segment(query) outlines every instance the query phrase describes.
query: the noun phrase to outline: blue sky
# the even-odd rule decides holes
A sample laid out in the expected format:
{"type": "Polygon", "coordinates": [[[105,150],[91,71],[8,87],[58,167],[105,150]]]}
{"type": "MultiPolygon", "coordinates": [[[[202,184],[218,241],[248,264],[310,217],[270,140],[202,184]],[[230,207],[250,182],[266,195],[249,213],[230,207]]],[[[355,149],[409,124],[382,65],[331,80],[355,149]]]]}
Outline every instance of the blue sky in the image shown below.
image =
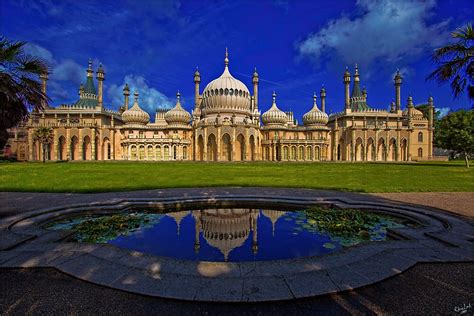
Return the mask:
{"type": "Polygon", "coordinates": [[[176,90],[181,92],[185,107],[190,111],[193,106],[193,74],[197,65],[202,75],[201,93],[206,84],[222,73],[225,47],[229,48],[230,72],[252,90],[251,75],[255,66],[260,74],[259,105],[262,113],[270,107],[272,90],[277,91],[277,105],[284,110],[293,110],[298,119],[311,108],[313,91],[318,92],[323,84],[327,91],[327,112],[342,111],[344,102],[342,75],[347,65],[352,74],[354,64],[358,62],[363,86],[367,88],[369,106],[386,110],[394,97],[393,76],[398,67],[405,78],[402,88],[403,107],[409,94],[413,95],[415,103],[424,103],[430,94],[434,95],[436,107],[444,111],[470,107],[467,97],[453,99],[449,85],[439,86],[435,83],[424,80],[434,67],[429,57],[433,49],[450,41],[449,32],[469,22],[474,14],[474,2],[461,0],[395,1],[380,0],[338,1],[177,1],[173,0],[153,1],[103,1],[1,0],[0,5],[0,33],[10,39],[30,42],[28,52],[39,55],[49,62],[53,71],[50,77],[49,90],[54,105],[76,102],[79,84],[85,80],[85,70],[89,58],[93,59],[95,70],[102,61],[106,72],[104,101],[107,107],[117,109],[123,103],[122,88],[125,82],[140,92],[140,105],[152,114],[157,107],[174,106],[176,90]]]}

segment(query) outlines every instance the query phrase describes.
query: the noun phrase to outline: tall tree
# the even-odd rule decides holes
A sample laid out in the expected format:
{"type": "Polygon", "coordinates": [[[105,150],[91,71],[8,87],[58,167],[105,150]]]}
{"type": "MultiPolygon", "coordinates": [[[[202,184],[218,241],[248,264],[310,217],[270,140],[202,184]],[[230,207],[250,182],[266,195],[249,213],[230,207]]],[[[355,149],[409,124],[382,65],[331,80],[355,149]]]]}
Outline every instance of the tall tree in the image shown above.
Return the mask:
{"type": "Polygon", "coordinates": [[[26,54],[24,51],[25,42],[12,42],[0,36],[0,151],[4,147],[8,138],[7,129],[15,127],[29,116],[30,111],[40,111],[43,107],[47,106],[49,100],[46,95],[42,93],[41,86],[41,82],[38,80],[40,75],[48,72],[48,67],[46,63],[43,59],[26,54]]]}
{"type": "Polygon", "coordinates": [[[430,80],[434,79],[441,84],[449,81],[455,98],[459,97],[462,93],[466,91],[470,100],[474,100],[474,31],[472,26],[469,22],[464,28],[457,28],[451,35],[455,42],[446,46],[436,49],[433,55],[433,60],[438,64],[438,68],[426,78],[430,80]]]}
{"type": "Polygon", "coordinates": [[[474,153],[474,110],[467,111],[465,110],[458,110],[460,111],[453,112],[444,117],[439,121],[437,130],[435,128],[435,142],[438,147],[454,151],[454,153],[464,155],[466,167],[469,168],[469,159],[474,153]]]}
{"type": "Polygon", "coordinates": [[[42,159],[43,163],[45,162],[47,149],[53,141],[53,132],[51,128],[45,127],[40,127],[35,130],[33,135],[33,139],[38,142],[41,146],[42,152],[42,159]]]}

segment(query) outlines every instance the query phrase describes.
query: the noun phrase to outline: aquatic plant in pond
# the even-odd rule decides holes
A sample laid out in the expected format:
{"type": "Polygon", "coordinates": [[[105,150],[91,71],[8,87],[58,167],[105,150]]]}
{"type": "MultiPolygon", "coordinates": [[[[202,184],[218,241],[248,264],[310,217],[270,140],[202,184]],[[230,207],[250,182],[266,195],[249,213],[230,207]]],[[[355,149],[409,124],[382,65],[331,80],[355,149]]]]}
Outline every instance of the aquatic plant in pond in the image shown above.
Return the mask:
{"type": "Polygon", "coordinates": [[[303,211],[287,211],[253,208],[224,208],[220,209],[206,208],[199,210],[170,212],[165,214],[154,214],[145,212],[123,213],[116,215],[86,216],[55,223],[49,228],[75,230],[73,240],[83,242],[106,243],[127,249],[160,256],[167,256],[181,259],[205,261],[253,261],[282,259],[329,254],[363,241],[386,240],[386,228],[405,226],[398,220],[387,216],[353,210],[310,209],[303,211]]]}
{"type": "Polygon", "coordinates": [[[120,236],[126,236],[142,228],[156,224],[163,215],[161,214],[135,213],[125,213],[121,214],[96,216],[88,216],[64,221],[54,224],[48,228],[56,230],[63,229],[70,229],[75,231],[72,241],[96,243],[105,243],[120,236]]]}
{"type": "MultiPolygon", "coordinates": [[[[351,246],[366,241],[380,241],[386,239],[387,228],[405,227],[401,220],[387,215],[383,215],[352,209],[342,209],[324,208],[320,207],[318,208],[312,208],[297,212],[297,217],[295,231],[296,234],[303,231],[329,235],[333,241],[338,243],[343,246],[351,246]]],[[[323,245],[325,248],[332,249],[337,246],[331,242],[323,245]]]]}

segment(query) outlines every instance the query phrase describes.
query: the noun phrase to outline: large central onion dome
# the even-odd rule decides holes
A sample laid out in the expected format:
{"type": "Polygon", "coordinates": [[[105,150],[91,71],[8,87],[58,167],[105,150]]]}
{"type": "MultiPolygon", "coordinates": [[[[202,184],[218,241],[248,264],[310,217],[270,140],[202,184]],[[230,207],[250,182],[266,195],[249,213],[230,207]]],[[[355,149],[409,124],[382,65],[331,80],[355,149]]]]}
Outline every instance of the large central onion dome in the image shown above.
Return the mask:
{"type": "Polygon", "coordinates": [[[264,125],[283,125],[287,123],[288,119],[287,115],[277,107],[276,102],[276,94],[277,93],[273,92],[273,102],[271,108],[262,115],[262,121],[264,125]]]}
{"type": "Polygon", "coordinates": [[[319,110],[316,100],[317,98],[316,94],[313,95],[313,100],[314,100],[312,109],[310,111],[303,115],[303,121],[304,125],[325,125],[328,121],[328,115],[325,113],[319,110]]]}
{"type": "Polygon", "coordinates": [[[240,81],[232,76],[228,68],[228,64],[229,62],[227,50],[226,49],[225,66],[224,71],[220,77],[210,82],[205,88],[202,95],[203,101],[202,107],[205,114],[218,113],[232,113],[239,112],[243,114],[247,114],[250,112],[251,102],[251,96],[246,86],[240,81]]]}
{"type": "Polygon", "coordinates": [[[166,112],[165,117],[166,122],[170,125],[188,125],[191,120],[191,114],[182,108],[182,107],[180,103],[180,94],[178,90],[177,97],[177,102],[174,108],[166,112]]]}
{"type": "Polygon", "coordinates": [[[138,92],[134,92],[134,103],[132,107],[122,113],[122,117],[123,121],[127,124],[133,124],[144,125],[148,124],[150,119],[149,114],[141,109],[138,103],[138,92]]]}

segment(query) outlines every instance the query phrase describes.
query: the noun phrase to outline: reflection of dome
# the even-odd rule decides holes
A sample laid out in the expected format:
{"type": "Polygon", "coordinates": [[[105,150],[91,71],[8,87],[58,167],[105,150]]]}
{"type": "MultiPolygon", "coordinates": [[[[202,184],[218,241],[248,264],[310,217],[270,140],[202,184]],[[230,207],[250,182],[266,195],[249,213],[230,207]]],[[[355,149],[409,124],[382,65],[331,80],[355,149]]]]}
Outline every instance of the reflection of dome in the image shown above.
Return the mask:
{"type": "Polygon", "coordinates": [[[180,103],[180,95],[178,91],[177,96],[177,102],[174,108],[166,112],[165,117],[166,122],[171,125],[186,125],[190,122],[191,118],[191,114],[182,108],[181,104],[180,103]]]}
{"type": "Polygon", "coordinates": [[[276,94],[277,93],[273,92],[273,102],[271,108],[262,115],[262,121],[264,125],[283,125],[287,123],[288,118],[286,114],[277,107],[276,102],[276,94]]]}
{"type": "Polygon", "coordinates": [[[179,236],[180,232],[180,225],[183,218],[190,214],[190,212],[188,211],[179,211],[177,212],[167,213],[166,215],[174,219],[177,225],[177,233],[179,236]]]}
{"type": "Polygon", "coordinates": [[[249,91],[245,85],[230,74],[228,67],[228,58],[226,50],[225,67],[224,71],[220,77],[210,82],[205,88],[202,95],[203,101],[203,106],[206,114],[212,113],[241,112],[245,114],[250,111],[250,99],[251,99],[249,91]]]}
{"type": "Polygon", "coordinates": [[[314,100],[313,107],[310,111],[303,115],[303,121],[304,125],[325,125],[328,121],[328,115],[325,113],[319,110],[316,101],[316,95],[314,94],[313,98],[314,100]]]}
{"type": "Polygon", "coordinates": [[[272,223],[272,233],[274,236],[276,222],[277,222],[280,217],[284,216],[287,212],[283,211],[269,210],[262,210],[263,215],[268,218],[269,218],[272,223]]]}
{"type": "MultiPolygon", "coordinates": [[[[227,260],[229,255],[232,250],[241,246],[249,236],[251,230],[253,230],[256,225],[256,220],[258,216],[258,211],[246,209],[216,209],[212,210],[204,210],[194,215],[201,217],[194,219],[201,222],[203,236],[206,240],[208,244],[218,249],[224,254],[225,260],[227,260]]],[[[255,229],[253,234],[256,234],[255,229]]]]}
{"type": "Polygon", "coordinates": [[[123,121],[127,124],[133,124],[146,125],[149,121],[150,119],[149,114],[141,109],[138,103],[138,92],[135,92],[134,96],[135,96],[134,104],[131,108],[127,110],[122,113],[122,117],[123,121]]]}

